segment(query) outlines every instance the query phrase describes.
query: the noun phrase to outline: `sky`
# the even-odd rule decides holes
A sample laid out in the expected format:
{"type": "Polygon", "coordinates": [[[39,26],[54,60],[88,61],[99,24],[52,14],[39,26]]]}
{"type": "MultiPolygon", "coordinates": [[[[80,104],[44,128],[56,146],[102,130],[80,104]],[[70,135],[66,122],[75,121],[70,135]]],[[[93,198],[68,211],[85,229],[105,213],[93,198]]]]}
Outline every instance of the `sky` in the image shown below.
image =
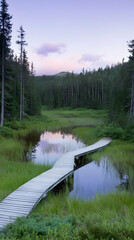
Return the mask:
{"type": "Polygon", "coordinates": [[[12,15],[12,21],[13,25],[12,30],[12,48],[19,57],[19,47],[16,43],[19,28],[22,25],[25,32],[25,39],[28,44],[29,45],[25,47],[28,55],[29,61],[34,63],[36,75],[49,75],[56,74],[63,71],[67,71],[77,73],[81,72],[83,68],[89,70],[97,69],[101,66],[103,68],[108,65],[110,66],[122,61],[123,57],[127,61],[129,56],[127,42],[134,39],[134,0],[7,0],[9,7],[9,14],[12,15]]]}

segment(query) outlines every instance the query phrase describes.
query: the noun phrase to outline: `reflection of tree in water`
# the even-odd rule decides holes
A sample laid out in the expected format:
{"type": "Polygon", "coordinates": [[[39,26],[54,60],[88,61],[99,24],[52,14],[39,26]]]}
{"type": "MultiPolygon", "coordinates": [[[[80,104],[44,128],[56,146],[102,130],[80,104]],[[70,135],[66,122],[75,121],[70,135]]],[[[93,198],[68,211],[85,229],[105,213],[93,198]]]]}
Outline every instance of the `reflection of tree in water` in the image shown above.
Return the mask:
{"type": "Polygon", "coordinates": [[[20,136],[18,136],[19,140],[22,140],[24,145],[25,145],[24,154],[24,161],[31,161],[31,160],[36,158],[36,147],[38,143],[40,140],[40,134],[42,134],[38,131],[34,130],[31,131],[25,136],[18,135],[20,136]]]}
{"type": "Polygon", "coordinates": [[[26,154],[26,160],[29,161],[34,161],[36,158],[36,146],[35,146],[30,149],[29,150],[26,154]]]}
{"type": "Polygon", "coordinates": [[[82,156],[78,158],[75,159],[75,165],[74,170],[76,170],[80,168],[81,167],[86,166],[84,165],[88,164],[92,161],[90,157],[86,155],[85,155],[83,156],[82,156]]]}
{"type": "Polygon", "coordinates": [[[73,190],[74,178],[74,173],[73,173],[71,174],[67,177],[67,178],[60,182],[57,186],[53,188],[51,192],[55,193],[56,194],[62,192],[60,191],[64,192],[68,193],[67,194],[73,190]]]}
{"type": "Polygon", "coordinates": [[[46,141],[45,140],[45,145],[43,141],[43,145],[44,147],[41,146],[41,149],[42,153],[47,153],[58,152],[56,153],[62,152],[60,150],[60,146],[57,144],[55,144],[51,143],[51,144],[46,141]]]}
{"type": "Polygon", "coordinates": [[[25,161],[32,161],[36,162],[37,155],[38,157],[37,163],[38,161],[40,159],[45,162],[47,157],[47,161],[49,162],[49,157],[51,162],[53,157],[54,161],[58,160],[57,159],[56,156],[58,157],[63,154],[68,152],[71,151],[81,148],[85,146],[80,140],[76,139],[76,137],[70,133],[66,134],[63,131],[61,134],[61,131],[56,131],[52,132],[46,131],[44,133],[40,134],[40,132],[36,131],[30,131],[26,136],[22,137],[20,137],[25,143],[25,150],[24,155],[25,153],[25,161]],[[54,155],[55,153],[55,157],[54,155]]]}
{"type": "Polygon", "coordinates": [[[24,143],[29,146],[31,143],[32,146],[37,144],[40,140],[40,138],[41,132],[39,131],[34,130],[30,131],[26,136],[19,136],[19,140],[20,139],[22,140],[26,142],[24,143]]]}
{"type": "Polygon", "coordinates": [[[132,192],[134,192],[134,169],[131,167],[125,168],[127,167],[123,165],[122,161],[117,161],[119,162],[114,161],[113,162],[111,158],[110,161],[119,174],[121,180],[121,184],[117,187],[119,190],[126,190],[132,192]]]}
{"type": "MultiPolygon", "coordinates": [[[[121,183],[117,186],[116,186],[118,190],[126,190],[132,192],[134,192],[134,170],[131,168],[127,168],[129,169],[123,168],[123,167],[121,163],[115,164],[114,163],[111,158],[108,157],[110,156],[102,156],[98,162],[98,160],[94,161],[95,163],[98,167],[102,166],[106,171],[109,174],[111,171],[111,175],[114,171],[115,177],[116,177],[121,179],[121,183]]],[[[86,155],[79,158],[75,161],[75,166],[74,170],[76,170],[93,161],[89,155],[86,155]]]]}

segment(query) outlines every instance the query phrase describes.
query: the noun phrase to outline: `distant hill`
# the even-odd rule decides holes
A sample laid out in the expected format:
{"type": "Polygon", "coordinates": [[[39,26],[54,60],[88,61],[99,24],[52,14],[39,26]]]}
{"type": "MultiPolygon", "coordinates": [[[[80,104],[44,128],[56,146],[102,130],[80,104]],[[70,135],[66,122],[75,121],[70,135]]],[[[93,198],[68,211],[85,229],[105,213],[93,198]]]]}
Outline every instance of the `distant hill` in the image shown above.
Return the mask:
{"type": "MultiPolygon", "coordinates": [[[[51,75],[47,75],[35,76],[38,78],[47,78],[60,77],[66,77],[66,75],[72,75],[73,74],[71,72],[66,72],[62,71],[64,72],[60,72],[56,74],[51,75]]],[[[78,75],[80,74],[74,73],[73,72],[74,75],[78,75]]]]}
{"type": "Polygon", "coordinates": [[[66,76],[68,74],[72,74],[69,72],[61,72],[54,75],[57,76],[66,76]]]}

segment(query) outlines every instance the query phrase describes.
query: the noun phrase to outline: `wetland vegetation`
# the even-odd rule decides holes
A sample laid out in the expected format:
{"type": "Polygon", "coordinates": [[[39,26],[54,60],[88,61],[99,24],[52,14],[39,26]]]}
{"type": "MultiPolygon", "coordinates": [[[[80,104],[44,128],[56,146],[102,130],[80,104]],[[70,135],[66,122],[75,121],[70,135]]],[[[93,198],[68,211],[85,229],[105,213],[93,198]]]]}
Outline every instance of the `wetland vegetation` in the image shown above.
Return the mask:
{"type": "MultiPolygon", "coordinates": [[[[84,240],[82,239],[97,240],[134,240],[134,143],[134,40],[128,41],[129,52],[130,56],[128,61],[124,62],[124,57],[121,63],[94,70],[83,70],[78,74],[66,72],[50,76],[45,75],[41,76],[35,76],[33,63],[29,63],[26,50],[25,32],[22,26],[19,29],[19,34],[17,44],[20,44],[20,56],[15,56],[11,48],[12,26],[12,17],[8,11],[8,5],[6,0],[0,0],[0,96],[1,94],[0,115],[1,120],[0,133],[0,200],[4,199],[11,192],[30,179],[51,168],[53,164],[36,164],[28,159],[26,155],[30,156],[33,147],[39,140],[41,133],[59,131],[62,133],[70,133],[80,139],[84,144],[89,145],[97,141],[102,137],[112,137],[113,141],[108,147],[101,151],[90,155],[90,161],[94,161],[100,166],[102,158],[108,158],[110,162],[119,175],[122,183],[117,186],[114,192],[104,194],[96,194],[93,199],[86,201],[69,197],[69,187],[72,181],[68,184],[64,185],[64,191],[55,190],[39,203],[32,213],[26,218],[18,218],[15,223],[10,224],[0,231],[0,238],[10,240],[49,239],[84,240]]],[[[93,63],[96,63],[96,57],[101,60],[101,56],[97,55],[93,55],[93,63]]],[[[88,63],[88,56],[85,61],[88,63]]]]}
{"type": "MultiPolygon", "coordinates": [[[[56,192],[50,193],[46,199],[42,200],[28,218],[19,218],[14,224],[10,224],[1,235],[3,239],[89,239],[94,240],[107,239],[134,239],[134,198],[133,189],[120,191],[120,189],[115,193],[111,193],[104,195],[96,195],[95,199],[84,201],[77,199],[68,197],[69,189],[67,185],[65,185],[65,191],[56,192]]],[[[70,131],[74,134],[86,144],[91,144],[98,140],[98,126],[103,126],[107,121],[107,113],[101,110],[99,111],[83,109],[78,109],[72,110],[66,109],[48,110],[43,108],[41,117],[32,117],[20,123],[7,123],[8,127],[12,133],[12,135],[4,137],[5,133],[1,137],[2,148],[0,148],[0,160],[2,168],[0,177],[1,187],[1,199],[3,198],[20,185],[36,175],[37,175],[46,170],[52,166],[39,165],[29,162],[25,162],[24,153],[25,143],[24,139],[27,134],[32,133],[34,129],[40,133],[46,130],[56,131],[59,129],[70,131]],[[19,127],[14,130],[14,124],[19,127]]],[[[99,152],[94,153],[90,156],[92,161],[94,160],[99,161],[102,156],[109,156],[116,169],[122,171],[122,174],[128,174],[133,184],[134,175],[133,172],[134,167],[133,162],[133,157],[134,147],[133,142],[129,142],[118,140],[114,140],[109,146],[99,152]]]]}
{"type": "MultiPolygon", "coordinates": [[[[3,199],[6,195],[12,191],[17,187],[36,175],[38,175],[51,167],[52,166],[38,165],[37,166],[33,163],[29,162],[25,162],[26,158],[25,157],[26,150],[31,150],[32,146],[29,142],[29,146],[26,146],[25,138],[27,134],[32,135],[33,131],[34,130],[38,132],[38,135],[46,130],[56,131],[64,127],[67,129],[68,128],[76,126],[80,126],[83,121],[83,126],[88,124],[88,117],[90,123],[94,123],[95,120],[97,124],[103,123],[103,119],[106,115],[102,113],[101,117],[96,121],[94,114],[96,115],[96,111],[91,111],[79,109],[80,110],[71,111],[72,115],[70,116],[70,110],[64,110],[58,109],[60,110],[49,111],[45,109],[42,112],[42,117],[32,117],[22,122],[22,125],[18,122],[7,122],[7,126],[3,127],[1,137],[0,136],[1,142],[0,153],[1,173],[0,178],[1,176],[1,193],[0,198],[3,199]],[[16,126],[17,130],[13,128],[16,126]],[[92,114],[90,118],[90,113],[92,114]],[[77,123],[76,120],[76,116],[77,118],[77,123]],[[24,169],[24,171],[21,170],[24,169]],[[3,193],[6,192],[6,194],[3,193]]],[[[87,140],[93,143],[95,140],[87,136],[87,140]]],[[[94,126],[93,129],[87,126],[87,131],[95,131],[94,126]]],[[[79,133],[79,128],[73,128],[72,132],[77,133],[77,129],[79,133]]]]}

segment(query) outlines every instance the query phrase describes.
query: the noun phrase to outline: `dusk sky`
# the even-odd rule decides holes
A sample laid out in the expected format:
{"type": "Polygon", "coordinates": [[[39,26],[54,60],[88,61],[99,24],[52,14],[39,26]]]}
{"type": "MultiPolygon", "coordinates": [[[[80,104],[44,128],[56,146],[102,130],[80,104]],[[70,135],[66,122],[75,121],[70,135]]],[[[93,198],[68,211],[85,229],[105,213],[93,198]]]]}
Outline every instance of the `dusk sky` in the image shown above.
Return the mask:
{"type": "Polygon", "coordinates": [[[9,7],[9,12],[13,17],[12,21],[13,27],[12,47],[15,54],[19,55],[19,47],[16,43],[19,28],[22,25],[26,33],[25,39],[29,45],[26,48],[30,62],[33,61],[37,75],[50,74],[55,74],[62,71],[68,71],[78,73],[84,68],[88,70],[96,69],[99,67],[104,67],[107,65],[115,64],[122,61],[123,57],[127,61],[129,56],[127,44],[127,41],[134,39],[134,0],[7,0],[9,7]]]}

